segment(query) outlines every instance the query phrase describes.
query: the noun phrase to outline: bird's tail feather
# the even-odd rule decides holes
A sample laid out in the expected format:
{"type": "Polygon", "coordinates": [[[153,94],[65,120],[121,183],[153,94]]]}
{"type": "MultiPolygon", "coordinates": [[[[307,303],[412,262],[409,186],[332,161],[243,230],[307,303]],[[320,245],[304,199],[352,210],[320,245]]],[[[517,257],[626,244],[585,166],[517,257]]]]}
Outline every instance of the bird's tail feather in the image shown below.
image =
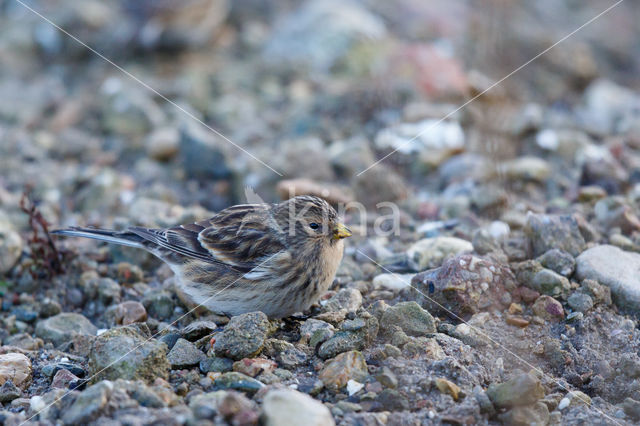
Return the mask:
{"type": "Polygon", "coordinates": [[[145,248],[143,244],[144,239],[141,237],[131,232],[123,231],[122,232],[110,230],[92,228],[70,227],[72,228],[62,229],[51,231],[52,234],[67,236],[81,237],[94,239],[137,248],[145,248]]]}

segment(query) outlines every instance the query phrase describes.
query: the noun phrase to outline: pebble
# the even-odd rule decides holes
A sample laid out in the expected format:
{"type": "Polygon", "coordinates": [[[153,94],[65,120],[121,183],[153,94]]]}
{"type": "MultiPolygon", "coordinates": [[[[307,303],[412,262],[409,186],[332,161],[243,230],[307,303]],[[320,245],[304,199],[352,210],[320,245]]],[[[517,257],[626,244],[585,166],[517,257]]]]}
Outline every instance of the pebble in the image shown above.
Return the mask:
{"type": "Polygon", "coordinates": [[[163,320],[170,318],[174,311],[175,304],[171,293],[164,290],[151,290],[145,294],[143,298],[142,303],[150,316],[156,319],[163,320]]]}
{"type": "Polygon", "coordinates": [[[173,127],[163,127],[154,130],[149,136],[145,145],[147,154],[154,159],[160,161],[168,161],[174,158],[178,154],[180,138],[179,132],[173,127]]]}
{"type": "Polygon", "coordinates": [[[9,272],[13,267],[21,256],[23,248],[23,242],[20,234],[7,223],[0,221],[0,275],[3,275],[9,272]]]}
{"type": "Polygon", "coordinates": [[[339,291],[323,304],[324,311],[329,312],[344,310],[347,312],[355,312],[362,304],[362,295],[357,289],[347,288],[339,291]]]}
{"type": "Polygon", "coordinates": [[[376,402],[380,405],[383,410],[394,411],[402,411],[409,410],[409,402],[407,398],[395,389],[384,389],[376,398],[376,402]]]}
{"type": "Polygon", "coordinates": [[[473,252],[473,246],[471,242],[453,237],[447,237],[439,236],[420,240],[415,243],[407,250],[407,254],[409,265],[413,270],[418,271],[439,267],[446,258],[466,252],[473,252]]]}
{"type": "Polygon", "coordinates": [[[440,392],[450,395],[454,400],[454,401],[458,401],[461,391],[460,387],[454,383],[444,378],[438,378],[434,381],[436,386],[440,392]]]}
{"type": "Polygon", "coordinates": [[[553,296],[565,294],[570,290],[570,283],[567,278],[552,270],[543,268],[537,261],[530,260],[514,265],[514,271],[519,282],[535,292],[553,296]]]}
{"type": "Polygon", "coordinates": [[[69,389],[69,388],[73,389],[75,387],[80,383],[80,379],[75,375],[68,370],[64,369],[59,369],[55,374],[51,383],[51,387],[54,388],[69,389]]]}
{"type": "Polygon", "coordinates": [[[0,355],[0,385],[10,380],[16,386],[22,389],[26,389],[32,381],[32,365],[30,359],[26,356],[20,353],[8,353],[0,355]]]}
{"type": "Polygon", "coordinates": [[[398,274],[384,273],[378,275],[373,278],[372,282],[375,289],[385,289],[393,291],[399,291],[409,286],[414,275],[415,274],[398,274]]]}
{"type": "Polygon", "coordinates": [[[582,253],[576,260],[576,279],[581,280],[593,280],[610,288],[613,301],[622,309],[632,311],[640,310],[640,277],[637,272],[640,268],[640,254],[624,251],[614,246],[608,245],[600,245],[589,249],[582,253]]]}
{"type": "Polygon", "coordinates": [[[256,392],[265,386],[264,384],[257,380],[244,374],[237,372],[227,372],[216,378],[215,377],[214,386],[217,389],[230,389],[245,392],[252,394],[256,392]]]}
{"type": "Polygon", "coordinates": [[[573,216],[567,215],[547,215],[529,213],[524,231],[531,241],[534,256],[540,256],[549,250],[554,249],[562,250],[574,256],[578,256],[586,247],[585,241],[580,231],[577,220],[573,216]]]}
{"type": "Polygon", "coordinates": [[[544,182],[551,176],[551,167],[546,161],[540,158],[527,156],[514,159],[509,161],[505,161],[499,165],[499,169],[507,178],[515,180],[527,181],[544,182]]]}
{"type": "Polygon", "coordinates": [[[265,395],[262,408],[263,412],[264,422],[265,426],[298,426],[303,419],[304,424],[311,426],[323,426],[336,425],[328,408],[320,402],[305,394],[291,389],[275,389],[270,391],[265,395]]]}
{"type": "Polygon", "coordinates": [[[54,316],[38,322],[35,331],[36,335],[46,341],[52,341],[54,345],[58,346],[69,341],[75,336],[79,335],[84,336],[95,336],[98,330],[87,318],[80,314],[74,313],[61,313],[54,316]]]}
{"type": "Polygon", "coordinates": [[[592,298],[588,295],[581,292],[575,292],[569,296],[567,300],[568,305],[575,311],[580,312],[586,312],[593,308],[594,303],[592,298]]]}
{"type": "Polygon", "coordinates": [[[512,302],[510,292],[515,290],[517,286],[515,278],[509,267],[489,258],[482,258],[471,255],[461,255],[448,260],[439,268],[417,274],[412,281],[412,285],[417,293],[416,298],[429,312],[439,315],[449,316],[453,315],[466,320],[475,313],[493,307],[497,309],[507,308],[512,302]]]}
{"type": "Polygon", "coordinates": [[[149,339],[138,331],[134,325],[112,328],[98,336],[94,342],[89,357],[89,373],[93,378],[94,382],[101,380],[115,380],[119,378],[127,380],[135,380],[139,379],[151,382],[158,377],[167,379],[170,365],[167,359],[166,352],[167,348],[165,344],[153,339],[149,339]]]}
{"type": "Polygon", "coordinates": [[[415,302],[401,302],[388,308],[382,315],[380,322],[380,326],[382,330],[388,333],[392,332],[394,326],[400,327],[407,335],[414,336],[424,336],[436,332],[435,320],[431,314],[415,302]]]}
{"type": "Polygon", "coordinates": [[[171,365],[172,369],[179,369],[186,368],[197,365],[206,358],[203,352],[197,349],[195,345],[187,340],[180,338],[169,352],[167,356],[167,359],[171,365]]]}
{"type": "Polygon", "coordinates": [[[544,426],[549,424],[549,418],[550,414],[546,405],[540,401],[530,406],[517,406],[499,415],[498,418],[505,424],[510,425],[514,425],[544,426]]]}
{"type": "Polygon", "coordinates": [[[261,311],[234,316],[225,327],[224,331],[216,336],[216,341],[214,345],[214,350],[217,356],[225,357],[237,360],[257,355],[263,348],[269,329],[269,324],[267,316],[261,311]]]}
{"type": "Polygon", "coordinates": [[[335,390],[340,390],[345,386],[349,380],[354,380],[363,383],[368,376],[368,372],[366,363],[364,357],[360,351],[348,351],[340,354],[334,358],[327,361],[319,374],[319,379],[324,383],[325,387],[335,390]]]}
{"type": "Polygon", "coordinates": [[[232,367],[234,371],[239,372],[251,377],[255,377],[263,373],[272,373],[277,368],[277,364],[273,361],[268,359],[262,358],[247,358],[234,362],[232,367]]]}
{"type": "Polygon", "coordinates": [[[10,380],[6,380],[0,387],[0,403],[5,403],[10,402],[20,397],[22,394],[21,390],[10,380]]]}
{"type": "Polygon", "coordinates": [[[544,397],[544,389],[539,379],[530,373],[524,373],[514,377],[506,382],[498,384],[491,384],[486,393],[496,408],[508,408],[516,406],[524,406],[533,404],[544,397]]]}
{"type": "Polygon", "coordinates": [[[110,314],[112,317],[113,323],[119,325],[128,325],[133,323],[146,321],[147,317],[147,313],[144,307],[140,302],[134,301],[126,301],[113,307],[111,313],[104,313],[107,318],[110,314]]]}
{"type": "Polygon", "coordinates": [[[258,423],[258,414],[256,404],[252,401],[242,394],[234,391],[218,390],[219,391],[203,393],[195,396],[190,400],[189,405],[196,419],[200,419],[206,421],[219,415],[230,424],[239,425],[254,425],[258,423]]]}
{"type": "Polygon", "coordinates": [[[539,317],[549,321],[560,321],[564,319],[564,311],[561,303],[552,297],[547,295],[541,295],[535,302],[532,307],[533,312],[539,317]]]}
{"type": "Polygon", "coordinates": [[[232,371],[234,362],[231,359],[218,357],[210,357],[200,361],[199,366],[200,371],[205,374],[211,372],[227,372],[232,371]]]}
{"type": "Polygon", "coordinates": [[[86,424],[97,418],[100,413],[106,406],[113,390],[114,386],[112,382],[104,380],[91,386],[82,392],[75,400],[68,410],[66,410],[62,416],[62,419],[65,424],[86,424]]]}
{"type": "Polygon", "coordinates": [[[552,249],[547,251],[537,259],[542,266],[566,277],[570,277],[573,273],[575,269],[575,260],[572,255],[564,251],[557,249],[552,249]]]}

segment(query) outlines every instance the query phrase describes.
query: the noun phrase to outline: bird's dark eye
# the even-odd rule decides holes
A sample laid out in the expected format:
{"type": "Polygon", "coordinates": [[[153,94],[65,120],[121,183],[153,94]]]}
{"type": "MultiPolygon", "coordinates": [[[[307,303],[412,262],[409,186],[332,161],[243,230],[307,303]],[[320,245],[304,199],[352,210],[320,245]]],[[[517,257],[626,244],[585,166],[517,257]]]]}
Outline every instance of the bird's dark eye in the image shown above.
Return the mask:
{"type": "Polygon", "coordinates": [[[315,230],[319,228],[319,224],[314,222],[309,224],[310,228],[315,230]]]}

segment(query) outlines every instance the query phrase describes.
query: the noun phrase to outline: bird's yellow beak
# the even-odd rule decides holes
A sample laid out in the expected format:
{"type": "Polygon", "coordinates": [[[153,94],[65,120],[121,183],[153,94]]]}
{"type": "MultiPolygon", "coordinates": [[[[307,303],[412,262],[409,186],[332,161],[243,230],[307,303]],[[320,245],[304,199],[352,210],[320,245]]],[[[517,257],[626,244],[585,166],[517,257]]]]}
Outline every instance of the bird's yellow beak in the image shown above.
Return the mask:
{"type": "Polygon", "coordinates": [[[334,228],[333,233],[333,238],[336,239],[340,239],[352,236],[351,232],[344,224],[340,223],[334,228]]]}

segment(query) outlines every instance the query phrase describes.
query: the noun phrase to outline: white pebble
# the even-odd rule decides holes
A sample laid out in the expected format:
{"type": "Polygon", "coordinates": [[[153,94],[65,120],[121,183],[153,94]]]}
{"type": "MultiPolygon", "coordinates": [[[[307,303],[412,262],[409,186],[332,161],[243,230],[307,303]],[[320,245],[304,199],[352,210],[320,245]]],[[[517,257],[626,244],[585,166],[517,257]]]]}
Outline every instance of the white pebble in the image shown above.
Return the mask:
{"type": "Polygon", "coordinates": [[[565,397],[559,402],[557,409],[558,407],[558,410],[562,410],[566,408],[570,405],[571,402],[569,398],[565,397]]]}
{"type": "Polygon", "coordinates": [[[364,384],[361,383],[354,380],[349,380],[347,383],[347,389],[349,396],[351,396],[355,394],[364,388],[364,384]]]}

